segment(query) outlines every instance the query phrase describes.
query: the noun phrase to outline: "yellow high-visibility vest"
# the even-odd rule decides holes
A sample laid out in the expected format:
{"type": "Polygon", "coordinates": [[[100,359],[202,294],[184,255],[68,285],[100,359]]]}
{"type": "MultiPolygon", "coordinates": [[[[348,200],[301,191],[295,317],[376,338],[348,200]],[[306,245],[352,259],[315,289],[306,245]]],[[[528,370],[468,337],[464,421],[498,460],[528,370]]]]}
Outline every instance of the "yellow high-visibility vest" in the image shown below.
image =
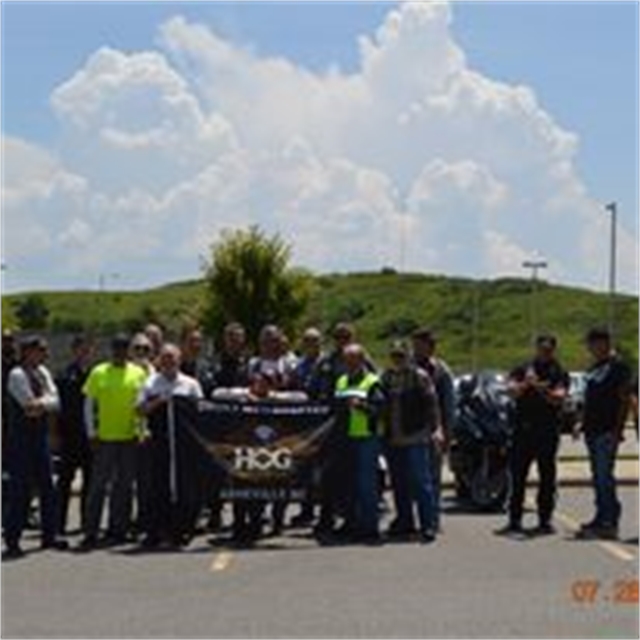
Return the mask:
{"type": "MultiPolygon", "coordinates": [[[[346,373],[337,380],[335,395],[337,399],[359,398],[366,400],[370,390],[379,380],[378,376],[368,371],[359,382],[354,385],[349,383],[349,377],[346,373]]],[[[372,434],[369,428],[369,417],[366,412],[361,409],[354,408],[350,410],[349,421],[347,432],[348,437],[353,438],[363,438],[370,437],[372,434]]]]}

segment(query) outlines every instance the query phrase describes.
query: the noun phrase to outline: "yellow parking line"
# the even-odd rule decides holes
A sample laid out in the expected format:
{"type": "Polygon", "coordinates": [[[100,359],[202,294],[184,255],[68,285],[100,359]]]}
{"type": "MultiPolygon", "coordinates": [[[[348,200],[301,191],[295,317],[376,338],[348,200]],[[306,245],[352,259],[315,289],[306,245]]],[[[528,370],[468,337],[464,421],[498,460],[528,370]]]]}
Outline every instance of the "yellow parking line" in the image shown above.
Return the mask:
{"type": "Polygon", "coordinates": [[[227,551],[223,551],[215,555],[211,563],[210,568],[210,572],[219,572],[223,571],[229,567],[232,562],[234,557],[232,553],[227,551]]]}
{"type": "MultiPolygon", "coordinates": [[[[615,542],[606,540],[594,540],[594,542],[604,550],[618,559],[627,562],[636,560],[636,556],[632,553],[615,542]]],[[[576,519],[569,515],[556,510],[555,515],[556,519],[563,523],[573,534],[580,530],[580,524],[576,519]]],[[[535,504],[531,501],[527,500],[527,506],[535,510],[535,504]]]]}

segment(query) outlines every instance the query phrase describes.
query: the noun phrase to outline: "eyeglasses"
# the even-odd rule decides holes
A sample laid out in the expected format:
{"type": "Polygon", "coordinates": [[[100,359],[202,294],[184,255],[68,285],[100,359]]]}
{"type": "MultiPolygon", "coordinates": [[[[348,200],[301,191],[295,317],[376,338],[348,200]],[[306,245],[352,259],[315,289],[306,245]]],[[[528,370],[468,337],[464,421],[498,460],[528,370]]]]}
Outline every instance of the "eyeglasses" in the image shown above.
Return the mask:
{"type": "Polygon", "coordinates": [[[143,345],[136,345],[132,348],[134,352],[143,353],[150,353],[151,351],[150,347],[143,345]]]}

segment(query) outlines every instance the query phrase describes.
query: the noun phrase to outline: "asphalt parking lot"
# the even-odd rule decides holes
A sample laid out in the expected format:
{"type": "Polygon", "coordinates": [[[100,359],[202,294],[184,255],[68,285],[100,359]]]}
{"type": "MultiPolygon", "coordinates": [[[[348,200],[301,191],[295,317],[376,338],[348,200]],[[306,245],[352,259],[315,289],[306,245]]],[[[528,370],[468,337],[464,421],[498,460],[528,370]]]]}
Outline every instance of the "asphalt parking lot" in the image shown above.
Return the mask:
{"type": "MultiPolygon", "coordinates": [[[[415,542],[395,543],[373,548],[360,546],[320,547],[302,531],[287,531],[285,537],[265,539],[254,550],[240,551],[209,544],[206,536],[197,538],[182,552],[137,553],[134,547],[122,547],[81,555],[68,552],[39,552],[36,539],[26,540],[27,558],[2,565],[2,636],[26,638],[165,637],[577,637],[598,638],[638,637],[638,489],[626,486],[620,492],[625,510],[619,542],[577,541],[571,538],[576,525],[591,516],[592,495],[588,488],[562,488],[559,499],[556,535],[519,541],[497,537],[493,531],[503,523],[503,515],[464,512],[448,501],[443,521],[444,533],[434,545],[424,546],[415,542]]],[[[535,525],[533,513],[528,524],[535,525]]]]}

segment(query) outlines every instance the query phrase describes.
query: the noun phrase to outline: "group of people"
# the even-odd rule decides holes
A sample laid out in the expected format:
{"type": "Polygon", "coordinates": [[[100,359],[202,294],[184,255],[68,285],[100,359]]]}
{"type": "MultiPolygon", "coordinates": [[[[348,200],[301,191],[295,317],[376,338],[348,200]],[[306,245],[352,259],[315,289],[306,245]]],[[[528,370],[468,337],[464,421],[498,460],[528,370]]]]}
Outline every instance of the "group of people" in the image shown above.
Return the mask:
{"type": "MultiPolygon", "coordinates": [[[[262,501],[235,501],[232,506],[231,537],[236,544],[251,545],[264,534],[268,524],[276,535],[284,526],[309,527],[321,543],[346,540],[374,544],[381,543],[381,505],[384,488],[380,460],[386,460],[394,504],[394,517],[384,534],[390,537],[415,537],[428,544],[440,533],[440,487],[443,459],[455,433],[456,405],[453,374],[436,352],[436,338],[428,328],[417,329],[410,342],[396,341],[390,346],[388,364],[380,371],[357,340],[353,326],[339,322],[331,332],[332,344],[326,351],[322,334],[315,326],[305,329],[297,352],[292,351],[284,331],[271,324],[261,329],[255,354],[250,355],[245,328],[234,322],[224,328],[220,349],[211,360],[203,355],[204,336],[198,327],[187,327],[178,344],[165,342],[162,329],[154,324],[132,337],[118,334],[111,341],[111,358],[94,365],[92,340],[84,336],[73,338],[71,363],[54,378],[47,368],[48,344],[38,336],[23,337],[16,355],[11,335],[3,335],[2,357],[3,465],[3,526],[6,558],[22,557],[21,538],[29,517],[34,490],[38,493],[43,549],[68,549],[67,526],[72,480],[82,471],[80,551],[137,541],[145,548],[182,547],[203,527],[215,533],[223,527],[222,473],[212,468],[203,474],[202,491],[177,515],[170,510],[166,423],[158,420],[171,397],[210,398],[241,398],[247,401],[308,400],[331,403],[335,410],[335,426],[323,447],[317,500],[306,500],[288,523],[285,503],[266,504],[262,501]],[[55,485],[50,448],[52,431],[56,436],[59,459],[55,485]],[[102,536],[103,506],[109,495],[108,524],[102,536]]],[[[511,462],[512,484],[505,535],[522,535],[523,502],[529,466],[535,458],[541,476],[538,497],[539,533],[553,533],[552,517],[556,492],[556,460],[559,438],[559,409],[568,390],[568,378],[556,357],[556,338],[540,335],[533,359],[509,374],[509,392],[516,403],[511,462]]],[[[614,464],[630,396],[630,370],[619,360],[606,330],[593,330],[586,338],[595,362],[588,373],[583,428],[591,461],[596,497],[597,515],[580,531],[583,536],[614,537],[621,513],[615,491],[614,464]]]]}

